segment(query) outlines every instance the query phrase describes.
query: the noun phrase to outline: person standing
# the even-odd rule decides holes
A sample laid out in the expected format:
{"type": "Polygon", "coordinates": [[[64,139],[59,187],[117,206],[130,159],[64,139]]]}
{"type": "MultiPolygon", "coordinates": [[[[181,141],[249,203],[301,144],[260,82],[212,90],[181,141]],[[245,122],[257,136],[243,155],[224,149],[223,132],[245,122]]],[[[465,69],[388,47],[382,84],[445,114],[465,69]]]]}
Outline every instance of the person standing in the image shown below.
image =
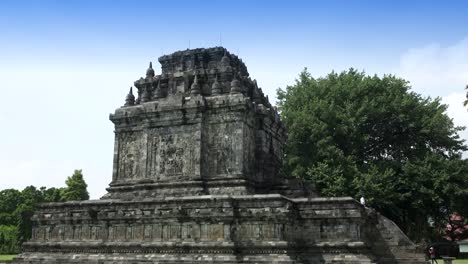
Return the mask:
{"type": "Polygon", "coordinates": [[[434,263],[438,264],[437,260],[436,259],[436,251],[434,247],[430,247],[429,249],[429,253],[431,261],[431,264],[435,264],[434,263]]]}

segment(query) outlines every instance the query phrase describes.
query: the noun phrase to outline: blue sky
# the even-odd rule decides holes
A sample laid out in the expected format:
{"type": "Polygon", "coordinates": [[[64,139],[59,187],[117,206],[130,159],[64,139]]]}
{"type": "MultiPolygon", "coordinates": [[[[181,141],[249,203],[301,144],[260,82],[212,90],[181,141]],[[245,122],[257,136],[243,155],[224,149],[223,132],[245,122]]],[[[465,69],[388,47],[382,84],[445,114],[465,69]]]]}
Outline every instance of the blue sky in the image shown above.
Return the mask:
{"type": "MultiPolygon", "coordinates": [[[[76,168],[83,169],[92,197],[96,198],[102,195],[111,178],[113,129],[107,115],[121,105],[130,85],[144,73],[150,60],[154,62],[158,73],[157,57],[182,49],[223,45],[244,60],[252,77],[256,79],[270,97],[274,98],[276,89],[293,83],[298,73],[306,66],[314,76],[322,76],[333,70],[339,71],[354,67],[372,74],[391,73],[408,79],[416,92],[426,96],[439,97],[450,106],[448,112],[457,125],[468,125],[468,113],[461,105],[464,95],[464,87],[468,82],[468,1],[341,1],[0,1],[0,87],[3,100],[0,104],[0,120],[3,125],[0,131],[0,188],[22,188],[29,185],[63,186],[65,178],[76,168]]],[[[468,133],[463,132],[462,136],[468,139],[468,133]]]]}

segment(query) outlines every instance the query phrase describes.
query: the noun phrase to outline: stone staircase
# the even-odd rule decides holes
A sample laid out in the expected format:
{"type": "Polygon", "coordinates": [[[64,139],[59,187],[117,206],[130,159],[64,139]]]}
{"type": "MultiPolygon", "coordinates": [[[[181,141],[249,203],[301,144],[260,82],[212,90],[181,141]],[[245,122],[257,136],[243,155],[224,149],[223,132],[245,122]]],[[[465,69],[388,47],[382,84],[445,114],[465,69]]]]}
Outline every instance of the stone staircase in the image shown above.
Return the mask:
{"type": "Polygon", "coordinates": [[[378,259],[377,264],[423,264],[427,263],[424,253],[418,251],[416,246],[401,230],[394,222],[380,214],[374,210],[366,207],[367,221],[373,224],[374,228],[365,230],[368,237],[368,243],[372,249],[373,252],[378,259]]]}

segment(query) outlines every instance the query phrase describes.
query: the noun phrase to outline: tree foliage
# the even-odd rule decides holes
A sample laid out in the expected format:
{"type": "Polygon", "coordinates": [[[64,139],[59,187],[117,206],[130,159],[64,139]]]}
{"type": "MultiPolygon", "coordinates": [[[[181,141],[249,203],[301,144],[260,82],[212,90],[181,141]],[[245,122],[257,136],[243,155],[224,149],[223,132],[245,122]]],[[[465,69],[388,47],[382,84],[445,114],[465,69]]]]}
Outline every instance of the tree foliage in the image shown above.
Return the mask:
{"type": "Polygon", "coordinates": [[[87,185],[83,178],[82,171],[80,170],[75,170],[73,175],[67,178],[66,183],[67,187],[62,190],[61,196],[65,201],[80,200],[85,200],[89,199],[89,194],[87,190],[87,185]]]}
{"type": "MultiPolygon", "coordinates": [[[[468,91],[466,93],[466,99],[464,101],[464,106],[467,106],[468,104],[468,91]]],[[[467,90],[468,90],[468,86],[468,85],[464,88],[467,90]]]]}
{"type": "Polygon", "coordinates": [[[399,224],[414,239],[418,239],[425,235],[428,228],[427,216],[442,224],[450,212],[457,211],[466,215],[468,210],[464,204],[468,199],[468,161],[461,158],[461,152],[468,149],[457,133],[464,128],[454,126],[453,122],[445,113],[447,106],[440,103],[440,99],[425,98],[411,91],[408,81],[389,75],[381,77],[364,75],[365,73],[351,69],[340,73],[333,72],[322,78],[315,79],[305,69],[299,76],[294,85],[278,90],[278,104],[283,121],[288,130],[288,141],[284,168],[286,172],[314,183],[318,192],[325,196],[341,196],[366,197],[367,203],[376,208],[399,224]]]}
{"type": "Polygon", "coordinates": [[[21,243],[31,238],[32,225],[31,218],[39,203],[48,202],[59,202],[69,200],[77,199],[81,200],[90,198],[86,189],[87,186],[83,179],[81,170],[76,170],[73,176],[69,177],[66,182],[67,188],[50,188],[42,187],[38,189],[33,186],[29,186],[20,191],[13,189],[7,189],[0,191],[0,254],[13,254],[18,252],[21,243]],[[63,193],[67,196],[62,196],[63,193]]]}
{"type": "Polygon", "coordinates": [[[10,225],[0,225],[0,254],[3,254],[16,253],[19,251],[19,247],[17,230],[18,230],[16,226],[10,225]]]}

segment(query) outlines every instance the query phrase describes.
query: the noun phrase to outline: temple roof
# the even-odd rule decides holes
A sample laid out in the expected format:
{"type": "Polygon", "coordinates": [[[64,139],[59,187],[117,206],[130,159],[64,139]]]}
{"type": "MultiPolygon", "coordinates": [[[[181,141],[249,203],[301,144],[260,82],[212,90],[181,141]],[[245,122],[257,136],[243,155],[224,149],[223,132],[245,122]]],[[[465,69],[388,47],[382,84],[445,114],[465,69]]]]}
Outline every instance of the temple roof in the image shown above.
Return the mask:
{"type": "Polygon", "coordinates": [[[133,83],[138,90],[135,105],[152,101],[159,100],[177,94],[181,94],[203,96],[217,96],[225,94],[242,94],[247,97],[255,104],[262,108],[270,110],[276,113],[269,101],[268,98],[258,86],[256,80],[252,80],[249,75],[247,68],[240,58],[223,47],[215,47],[211,48],[205,48],[189,49],[162,56],[158,60],[161,65],[161,73],[156,75],[151,63],[145,74],[146,77],[141,77],[133,83]]]}

